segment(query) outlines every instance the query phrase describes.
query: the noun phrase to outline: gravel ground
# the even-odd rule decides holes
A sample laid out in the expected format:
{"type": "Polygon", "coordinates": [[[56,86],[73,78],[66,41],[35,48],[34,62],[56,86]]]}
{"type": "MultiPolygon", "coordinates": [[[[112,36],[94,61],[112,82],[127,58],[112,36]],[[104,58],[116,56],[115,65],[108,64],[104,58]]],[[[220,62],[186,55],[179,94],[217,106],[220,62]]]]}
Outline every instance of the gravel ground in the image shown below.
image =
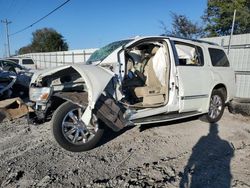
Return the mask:
{"type": "Polygon", "coordinates": [[[203,122],[196,118],[168,123],[134,127],[129,128],[119,133],[106,132],[105,137],[97,148],[87,152],[77,153],[72,153],[64,150],[57,145],[52,137],[49,123],[38,125],[28,125],[24,117],[14,121],[3,120],[0,124],[0,186],[3,187],[188,187],[250,187],[250,118],[239,115],[230,114],[227,110],[219,123],[213,125],[203,122]]]}

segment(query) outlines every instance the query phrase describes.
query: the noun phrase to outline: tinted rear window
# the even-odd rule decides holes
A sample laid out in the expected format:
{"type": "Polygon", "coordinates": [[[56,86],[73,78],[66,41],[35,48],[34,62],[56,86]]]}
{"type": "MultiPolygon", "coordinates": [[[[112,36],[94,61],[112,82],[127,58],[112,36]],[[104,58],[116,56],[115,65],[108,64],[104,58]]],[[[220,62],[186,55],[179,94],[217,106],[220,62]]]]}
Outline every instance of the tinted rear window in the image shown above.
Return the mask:
{"type": "Polygon", "coordinates": [[[222,67],[229,67],[229,62],[227,57],[224,51],[220,49],[209,48],[209,50],[208,48],[209,52],[212,63],[213,66],[222,67]]]}
{"type": "Polygon", "coordinates": [[[23,65],[34,64],[34,63],[32,59],[23,59],[23,65]]]}

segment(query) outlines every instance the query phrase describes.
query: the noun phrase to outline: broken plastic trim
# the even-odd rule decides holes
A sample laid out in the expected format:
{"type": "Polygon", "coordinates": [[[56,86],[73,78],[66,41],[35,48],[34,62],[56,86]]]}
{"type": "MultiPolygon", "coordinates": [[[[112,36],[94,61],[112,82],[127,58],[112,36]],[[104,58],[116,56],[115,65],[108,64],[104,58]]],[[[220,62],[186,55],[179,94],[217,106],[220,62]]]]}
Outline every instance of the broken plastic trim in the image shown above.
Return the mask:
{"type": "Polygon", "coordinates": [[[124,114],[121,108],[117,102],[112,98],[103,95],[102,94],[96,104],[94,112],[99,119],[100,119],[108,126],[114,131],[119,131],[124,128],[126,124],[126,120],[124,119],[123,114],[124,114]]]}

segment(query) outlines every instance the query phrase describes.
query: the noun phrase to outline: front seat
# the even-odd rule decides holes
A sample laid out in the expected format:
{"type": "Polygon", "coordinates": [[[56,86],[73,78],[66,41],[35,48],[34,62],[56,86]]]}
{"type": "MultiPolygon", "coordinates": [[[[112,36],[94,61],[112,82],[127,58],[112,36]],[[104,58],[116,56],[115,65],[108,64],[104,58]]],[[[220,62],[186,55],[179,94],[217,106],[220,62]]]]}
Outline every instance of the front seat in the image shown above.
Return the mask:
{"type": "Polygon", "coordinates": [[[144,68],[144,74],[146,77],[146,79],[145,86],[141,87],[136,87],[134,90],[135,94],[138,98],[142,98],[142,102],[143,106],[151,105],[155,105],[164,103],[164,96],[166,92],[166,86],[161,84],[160,80],[158,78],[154,69],[153,60],[154,57],[159,49],[159,47],[157,46],[153,48],[151,52],[151,57],[146,64],[144,68]]]}

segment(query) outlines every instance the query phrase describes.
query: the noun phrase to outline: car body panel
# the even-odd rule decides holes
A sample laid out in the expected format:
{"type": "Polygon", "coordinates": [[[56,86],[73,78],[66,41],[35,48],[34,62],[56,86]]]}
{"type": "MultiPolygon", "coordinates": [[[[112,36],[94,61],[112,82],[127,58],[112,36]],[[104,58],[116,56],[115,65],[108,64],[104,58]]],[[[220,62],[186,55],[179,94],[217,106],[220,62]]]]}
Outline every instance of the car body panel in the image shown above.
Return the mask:
{"type": "Polygon", "coordinates": [[[31,82],[31,84],[36,82],[40,80],[49,75],[52,75],[59,71],[72,67],[74,69],[78,72],[86,83],[87,90],[88,92],[88,96],[89,106],[91,106],[91,108],[94,108],[95,102],[101,94],[106,86],[110,81],[114,75],[115,74],[108,70],[98,66],[84,65],[66,65],[68,66],[63,66],[50,70],[45,70],[36,72],[33,76],[31,82]]]}

